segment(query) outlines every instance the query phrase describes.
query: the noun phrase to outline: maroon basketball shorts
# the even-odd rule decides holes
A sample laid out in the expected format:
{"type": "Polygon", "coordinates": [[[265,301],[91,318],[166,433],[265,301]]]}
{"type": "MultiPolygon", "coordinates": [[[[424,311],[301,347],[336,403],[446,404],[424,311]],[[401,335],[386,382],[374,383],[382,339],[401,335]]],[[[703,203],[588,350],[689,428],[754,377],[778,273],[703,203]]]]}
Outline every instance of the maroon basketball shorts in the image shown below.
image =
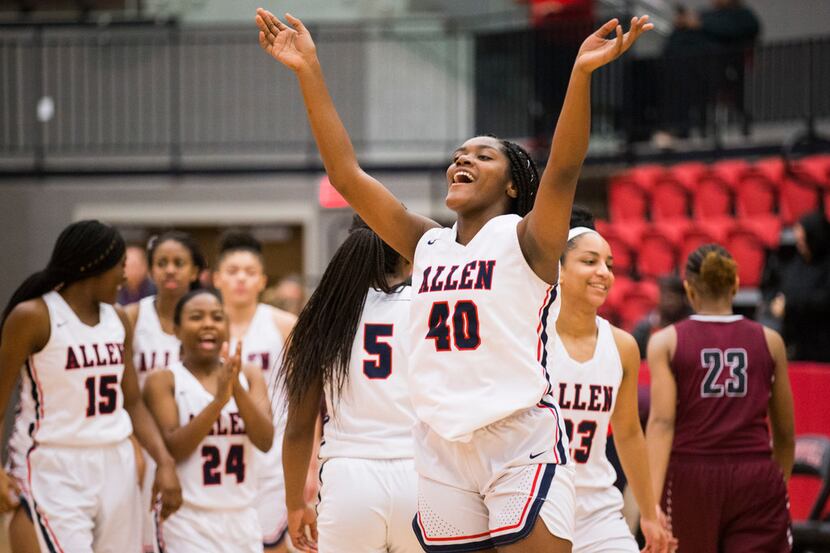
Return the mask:
{"type": "Polygon", "coordinates": [[[662,499],[662,506],[671,523],[674,535],[679,541],[679,553],[781,553],[791,551],[791,538],[787,491],[781,471],[768,455],[692,456],[673,455],[668,468],[662,499]]]}

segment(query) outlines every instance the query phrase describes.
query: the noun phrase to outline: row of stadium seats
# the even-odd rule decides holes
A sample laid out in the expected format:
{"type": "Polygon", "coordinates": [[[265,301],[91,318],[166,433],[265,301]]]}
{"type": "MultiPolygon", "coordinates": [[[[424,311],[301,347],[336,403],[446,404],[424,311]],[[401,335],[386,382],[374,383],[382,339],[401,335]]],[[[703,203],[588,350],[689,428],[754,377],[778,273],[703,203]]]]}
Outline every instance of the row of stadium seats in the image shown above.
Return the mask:
{"type": "Polygon", "coordinates": [[[824,154],[804,158],[790,164],[789,171],[781,158],[770,158],[751,163],[743,159],[725,160],[711,164],[688,162],[666,167],[659,165],[642,165],[619,174],[611,179],[608,196],[610,217],[613,222],[634,221],[671,221],[681,219],[707,220],[711,218],[773,216],[780,218],[783,225],[790,225],[804,214],[817,208],[822,200],[830,208],[830,155],[824,154]]]}
{"type": "Polygon", "coordinates": [[[658,222],[628,221],[619,223],[597,222],[597,228],[610,244],[614,258],[615,275],[653,278],[673,273],[682,273],[682,267],[688,255],[702,244],[715,242],[724,245],[735,257],[739,266],[739,276],[742,286],[757,287],[760,283],[767,251],[778,247],[781,224],[778,218],[771,216],[759,217],[738,219],[716,218],[701,220],[679,220],[658,222]]]}

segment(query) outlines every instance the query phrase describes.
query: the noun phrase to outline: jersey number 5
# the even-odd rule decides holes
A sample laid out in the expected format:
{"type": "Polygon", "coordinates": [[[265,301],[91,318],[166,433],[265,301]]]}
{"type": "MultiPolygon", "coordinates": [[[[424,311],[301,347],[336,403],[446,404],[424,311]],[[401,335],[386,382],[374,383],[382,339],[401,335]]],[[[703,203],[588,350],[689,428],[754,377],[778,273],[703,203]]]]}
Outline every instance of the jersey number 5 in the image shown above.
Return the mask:
{"type": "Polygon", "coordinates": [[[370,379],[385,379],[389,377],[392,371],[392,348],[390,344],[386,342],[380,341],[380,338],[388,338],[393,336],[393,324],[365,324],[364,329],[364,350],[369,354],[375,356],[375,359],[363,360],[363,372],[370,379]]]}
{"type": "Polygon", "coordinates": [[[476,303],[468,300],[456,301],[451,317],[449,304],[445,302],[435,302],[430,311],[428,324],[429,328],[425,338],[434,340],[436,351],[451,351],[451,337],[456,350],[476,350],[481,342],[479,331],[479,321],[476,303]]]}
{"type": "Polygon", "coordinates": [[[713,348],[701,349],[701,366],[707,371],[701,386],[701,396],[705,398],[722,397],[742,397],[747,395],[747,379],[746,370],[748,362],[746,350],[739,348],[723,350],[713,348]],[[722,385],[719,381],[721,373],[725,365],[729,367],[730,375],[722,385]]]}

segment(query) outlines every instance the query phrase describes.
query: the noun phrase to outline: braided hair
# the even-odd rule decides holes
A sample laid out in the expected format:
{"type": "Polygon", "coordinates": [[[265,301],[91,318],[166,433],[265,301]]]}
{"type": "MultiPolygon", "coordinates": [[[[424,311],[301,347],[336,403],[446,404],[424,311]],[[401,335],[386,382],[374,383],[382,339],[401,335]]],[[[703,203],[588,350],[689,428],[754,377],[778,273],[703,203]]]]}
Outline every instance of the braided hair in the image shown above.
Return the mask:
{"type": "Polygon", "coordinates": [[[83,220],[67,226],[58,237],[47,265],[44,269],[29,276],[13,293],[2,315],[1,328],[9,314],[18,304],[41,296],[60,287],[65,287],[82,280],[100,275],[118,264],[125,254],[126,246],[124,239],[115,228],[95,220],[83,220]]]}
{"type": "Polygon", "coordinates": [[[348,379],[352,346],[362,314],[369,287],[388,293],[393,291],[387,281],[387,275],[394,274],[401,257],[361,220],[355,216],[349,235],[333,256],[322,277],[319,285],[300,314],[285,346],[281,372],[289,403],[302,401],[311,383],[320,382],[333,393],[333,397],[339,397],[348,379]]]}
{"type": "Polygon", "coordinates": [[[729,294],[735,284],[737,277],[737,264],[728,250],[717,244],[705,244],[693,251],[688,257],[685,269],[686,279],[704,296],[708,298],[718,298],[729,294]]]}
{"type": "Polygon", "coordinates": [[[517,189],[518,194],[511,204],[511,212],[523,217],[529,213],[533,207],[539,184],[539,175],[537,166],[527,151],[516,143],[496,137],[492,137],[498,139],[509,162],[510,177],[517,189]]]}

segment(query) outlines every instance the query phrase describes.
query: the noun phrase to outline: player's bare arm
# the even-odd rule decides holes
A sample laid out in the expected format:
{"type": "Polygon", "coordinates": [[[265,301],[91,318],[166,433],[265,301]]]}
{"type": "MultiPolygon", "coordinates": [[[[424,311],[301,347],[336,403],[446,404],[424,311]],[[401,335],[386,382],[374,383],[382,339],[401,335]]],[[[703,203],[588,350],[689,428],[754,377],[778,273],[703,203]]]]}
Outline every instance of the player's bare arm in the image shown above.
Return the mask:
{"type": "Polygon", "coordinates": [[[518,229],[520,244],[527,260],[538,276],[548,283],[557,282],[557,262],[564,248],[569,228],[569,220],[577,182],[588,147],[590,131],[590,82],[593,71],[613,61],[630,48],[642,34],[653,28],[647,16],[632,18],[630,30],[625,34],[616,19],[612,19],[584,41],[577,56],[553,139],[548,161],[542,176],[533,209],[520,224],[518,229]],[[604,38],[614,31],[616,38],[609,40],[604,38]]]}
{"type": "Polygon", "coordinates": [[[122,309],[116,308],[118,315],[125,327],[124,370],[121,386],[124,397],[124,407],[131,419],[135,435],[139,442],[157,464],[152,497],[156,498],[156,491],[160,494],[162,503],[161,516],[163,520],[174,513],[182,504],[182,491],[176,472],[174,460],[165,444],[158,427],[142,399],[137,377],[133,366],[132,343],[132,326],[127,316],[122,309]]]}
{"type": "MultiPolygon", "coordinates": [[[[273,445],[274,429],[271,414],[271,408],[261,368],[253,365],[244,365],[242,369],[250,388],[247,390],[242,386],[238,379],[234,382],[233,395],[241,417],[245,423],[246,434],[256,448],[264,452],[269,451],[273,445]]],[[[243,349],[240,344],[237,350],[243,349]]]]}
{"type": "Polygon", "coordinates": [[[786,482],[790,478],[794,462],[795,440],[793,399],[787,367],[788,368],[785,344],[781,336],[776,332],[768,328],[763,328],[768,347],[775,363],[775,373],[769,405],[769,415],[773,446],[773,457],[781,469],[786,482]]]}
{"type": "Polygon", "coordinates": [[[638,345],[632,335],[614,326],[613,333],[622,363],[623,375],[613,414],[611,420],[614,436],[614,442],[622,465],[639,507],[641,516],[641,527],[650,551],[657,553],[671,551],[672,543],[672,536],[663,526],[658,515],[657,500],[653,492],[651,474],[645,440],[639,420],[637,389],[640,361],[638,345]]]}
{"type": "Polygon", "coordinates": [[[654,334],[650,339],[647,350],[647,357],[651,380],[651,403],[646,435],[646,439],[652,473],[654,494],[657,498],[661,497],[674,435],[677,391],[675,380],[671,372],[670,363],[676,343],[676,331],[672,325],[654,334]]]}
{"type": "Polygon", "coordinates": [[[295,546],[305,551],[316,551],[317,532],[316,527],[316,516],[312,507],[306,503],[304,492],[309,464],[314,445],[316,424],[323,395],[322,381],[310,384],[302,401],[289,404],[287,421],[283,445],[283,462],[286,492],[286,502],[289,520],[289,534],[295,546]]]}
{"type": "Polygon", "coordinates": [[[412,261],[418,240],[430,228],[438,226],[434,221],[411,212],[381,183],[364,172],[359,165],[352,143],[331,99],[316,52],[316,47],[308,30],[298,18],[285,14],[290,26],[286,25],[271,13],[260,8],[256,15],[260,45],[265,52],[294,72],[298,80],[306,107],[308,119],[330,181],[368,225],[386,242],[408,260],[412,261]]]}
{"type": "MultiPolygon", "coordinates": [[[[5,413],[12,393],[19,377],[20,369],[25,363],[28,356],[41,350],[48,342],[50,335],[49,311],[41,298],[19,303],[9,314],[3,326],[0,342],[0,412],[5,413]]],[[[0,466],[0,512],[13,511],[18,505],[17,498],[20,492],[17,483],[0,466]]]]}

